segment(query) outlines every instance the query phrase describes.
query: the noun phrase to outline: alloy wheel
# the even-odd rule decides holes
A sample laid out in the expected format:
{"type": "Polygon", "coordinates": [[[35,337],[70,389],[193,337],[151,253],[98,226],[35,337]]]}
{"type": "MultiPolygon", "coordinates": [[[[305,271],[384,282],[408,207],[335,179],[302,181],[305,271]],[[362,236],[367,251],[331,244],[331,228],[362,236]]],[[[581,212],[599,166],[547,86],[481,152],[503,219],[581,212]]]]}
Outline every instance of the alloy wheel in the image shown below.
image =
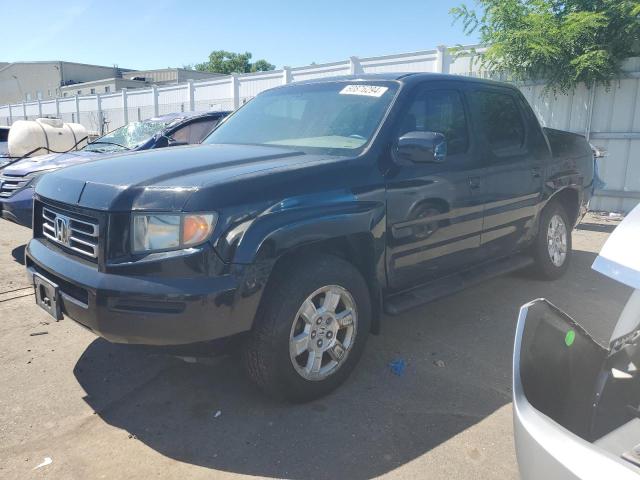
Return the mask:
{"type": "Polygon", "coordinates": [[[290,334],[289,347],[290,358],[295,369],[306,380],[316,381],[323,380],[333,373],[344,364],[350,351],[354,344],[357,331],[357,313],[354,300],[350,293],[341,286],[329,285],[318,289],[308,296],[299,309],[294,319],[290,334]]]}
{"type": "Polygon", "coordinates": [[[547,244],[550,261],[557,267],[561,267],[566,260],[568,247],[567,230],[564,220],[560,215],[554,214],[550,219],[547,231],[547,244]]]}

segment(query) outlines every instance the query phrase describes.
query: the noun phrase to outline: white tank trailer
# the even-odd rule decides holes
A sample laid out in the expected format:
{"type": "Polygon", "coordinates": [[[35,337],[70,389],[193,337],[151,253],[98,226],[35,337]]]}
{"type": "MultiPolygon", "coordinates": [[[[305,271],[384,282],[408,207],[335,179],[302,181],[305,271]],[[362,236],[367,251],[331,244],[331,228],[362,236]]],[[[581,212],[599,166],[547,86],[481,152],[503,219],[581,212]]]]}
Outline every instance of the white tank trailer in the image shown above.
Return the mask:
{"type": "Polygon", "coordinates": [[[64,123],[61,119],[40,118],[33,121],[25,120],[18,120],[11,125],[8,137],[8,148],[10,157],[37,156],[55,152],[65,152],[71,150],[78,150],[84,147],[88,142],[88,132],[83,125],[75,123],[64,123]]]}

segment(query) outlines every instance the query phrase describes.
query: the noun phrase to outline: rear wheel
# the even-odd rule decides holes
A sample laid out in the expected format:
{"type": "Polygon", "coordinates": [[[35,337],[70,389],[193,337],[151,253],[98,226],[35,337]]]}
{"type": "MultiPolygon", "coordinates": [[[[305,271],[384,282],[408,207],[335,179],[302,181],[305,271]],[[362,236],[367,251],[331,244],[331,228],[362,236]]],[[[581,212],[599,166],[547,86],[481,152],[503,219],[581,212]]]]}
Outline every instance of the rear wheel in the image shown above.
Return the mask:
{"type": "Polygon", "coordinates": [[[555,279],[560,277],[568,268],[572,252],[572,244],[571,229],[567,213],[561,204],[557,202],[552,202],[546,206],[541,215],[540,224],[538,235],[534,244],[535,269],[538,276],[547,279],[555,279]]]}
{"type": "Polygon", "coordinates": [[[329,393],[343,382],[354,368],[362,353],[370,328],[371,307],[368,289],[365,281],[355,267],[346,261],[332,255],[316,255],[312,258],[296,261],[274,281],[278,282],[265,292],[266,297],[253,329],[243,349],[243,363],[251,379],[271,395],[293,401],[308,401],[329,393]]]}

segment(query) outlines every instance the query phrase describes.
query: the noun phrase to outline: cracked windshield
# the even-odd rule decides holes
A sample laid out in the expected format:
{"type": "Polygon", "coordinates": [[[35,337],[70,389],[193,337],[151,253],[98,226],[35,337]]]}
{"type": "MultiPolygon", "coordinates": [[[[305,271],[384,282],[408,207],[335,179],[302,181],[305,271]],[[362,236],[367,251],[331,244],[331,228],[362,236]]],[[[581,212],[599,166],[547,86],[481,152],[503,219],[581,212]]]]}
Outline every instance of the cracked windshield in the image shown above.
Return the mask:
{"type": "Polygon", "coordinates": [[[97,140],[87,145],[83,150],[97,152],[118,151],[134,149],[147,141],[152,137],[163,130],[168,124],[167,122],[157,121],[144,121],[140,122],[132,122],[109,133],[101,137],[97,140]]]}

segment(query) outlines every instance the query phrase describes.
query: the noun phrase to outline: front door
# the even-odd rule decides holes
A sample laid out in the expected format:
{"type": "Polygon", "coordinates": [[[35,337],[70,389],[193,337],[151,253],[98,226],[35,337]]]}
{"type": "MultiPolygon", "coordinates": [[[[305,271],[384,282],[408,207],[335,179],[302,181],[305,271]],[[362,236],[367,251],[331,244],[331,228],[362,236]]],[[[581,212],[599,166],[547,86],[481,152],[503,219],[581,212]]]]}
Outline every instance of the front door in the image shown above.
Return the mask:
{"type": "Polygon", "coordinates": [[[468,109],[461,90],[429,82],[415,88],[400,117],[395,139],[410,131],[438,132],[445,135],[447,142],[447,154],[443,163],[413,163],[396,161],[386,180],[387,210],[387,272],[389,286],[396,291],[434,279],[470,265],[477,261],[483,217],[481,199],[483,169],[477,158],[475,144],[468,120],[468,109]]]}

